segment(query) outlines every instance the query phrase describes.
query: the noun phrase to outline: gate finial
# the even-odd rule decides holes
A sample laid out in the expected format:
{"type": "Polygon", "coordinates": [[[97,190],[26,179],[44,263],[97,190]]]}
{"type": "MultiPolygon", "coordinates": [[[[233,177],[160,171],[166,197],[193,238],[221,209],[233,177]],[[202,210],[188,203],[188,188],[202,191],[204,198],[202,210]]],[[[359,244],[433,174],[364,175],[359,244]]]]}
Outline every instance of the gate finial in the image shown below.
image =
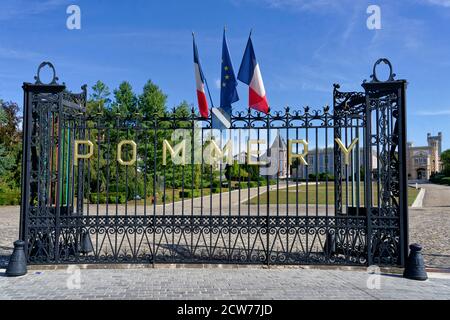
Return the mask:
{"type": "Polygon", "coordinates": [[[56,76],[56,72],[54,67],[52,63],[47,61],[44,61],[39,65],[36,76],[33,78],[37,81],[34,83],[38,85],[42,85],[46,84],[42,82],[40,78],[40,73],[43,67],[47,66],[52,70],[53,74],[52,79],[47,85],[58,85],[57,80],[59,80],[60,79],[56,76]]]}
{"type": "Polygon", "coordinates": [[[373,72],[371,76],[370,77],[372,78],[372,82],[386,82],[395,81],[395,77],[396,75],[393,71],[392,65],[390,61],[386,58],[379,58],[375,63],[373,67],[373,72]],[[382,63],[388,65],[389,69],[389,77],[388,79],[384,81],[380,81],[378,77],[377,78],[376,67],[382,63]]]}

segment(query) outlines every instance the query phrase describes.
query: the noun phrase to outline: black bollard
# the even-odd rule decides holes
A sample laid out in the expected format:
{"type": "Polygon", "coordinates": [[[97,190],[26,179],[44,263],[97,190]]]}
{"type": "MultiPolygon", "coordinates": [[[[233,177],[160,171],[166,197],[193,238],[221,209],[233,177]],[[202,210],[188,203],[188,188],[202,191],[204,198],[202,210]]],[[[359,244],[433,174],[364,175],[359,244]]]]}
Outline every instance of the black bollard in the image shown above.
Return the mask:
{"type": "Polygon", "coordinates": [[[84,254],[87,254],[93,251],[94,250],[90,236],[88,232],[84,231],[82,235],[81,243],[80,248],[80,252],[84,254]]]}
{"type": "Polygon", "coordinates": [[[335,254],[336,252],[336,237],[334,233],[332,234],[328,232],[327,231],[326,238],[324,245],[324,251],[325,255],[329,256],[329,257],[335,254]]]}
{"type": "Polygon", "coordinates": [[[14,241],[14,249],[12,254],[10,258],[8,266],[6,270],[6,275],[10,277],[22,276],[27,273],[27,262],[24,248],[25,242],[21,240],[14,241]]]}
{"type": "Polygon", "coordinates": [[[416,280],[427,280],[427,275],[424,261],[423,257],[421,253],[422,247],[418,244],[410,244],[410,253],[406,261],[406,265],[404,270],[403,277],[406,278],[416,280]]]}

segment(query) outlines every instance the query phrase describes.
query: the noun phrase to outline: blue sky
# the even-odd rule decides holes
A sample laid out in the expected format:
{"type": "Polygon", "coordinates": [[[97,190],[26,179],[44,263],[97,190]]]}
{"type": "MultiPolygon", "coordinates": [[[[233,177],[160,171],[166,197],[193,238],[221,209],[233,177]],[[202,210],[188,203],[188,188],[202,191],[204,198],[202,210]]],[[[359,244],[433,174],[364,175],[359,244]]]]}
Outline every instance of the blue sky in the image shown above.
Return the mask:
{"type": "MultiPolygon", "coordinates": [[[[253,27],[253,39],[271,108],[278,109],[288,105],[294,108],[309,105],[314,109],[332,103],[332,83],[340,83],[343,90],[360,90],[361,81],[369,78],[373,64],[380,57],[389,57],[399,78],[408,79],[408,139],[418,145],[426,143],[426,133],[442,131],[444,135],[444,148],[450,148],[450,0],[370,1],[358,0],[251,0],[133,1],[45,0],[41,1],[21,0],[2,0],[0,6],[0,99],[22,102],[22,81],[32,81],[40,62],[48,60],[54,63],[61,81],[66,83],[69,89],[77,92],[83,83],[90,85],[101,79],[113,90],[123,80],[129,80],[138,94],[145,83],[150,78],[168,94],[169,108],[184,100],[192,103],[196,101],[193,65],[191,31],[195,31],[201,60],[215,103],[219,103],[219,91],[215,85],[220,76],[221,42],[222,29],[226,24],[229,45],[235,69],[239,67],[249,31],[253,27]],[[72,3],[81,7],[81,30],[67,30],[66,25],[66,9],[72,3]],[[369,4],[380,5],[382,30],[369,30],[366,26],[367,15],[366,10],[369,4]]],[[[234,105],[236,110],[244,110],[247,102],[247,88],[241,84],[239,90],[241,101],[234,105]]]]}

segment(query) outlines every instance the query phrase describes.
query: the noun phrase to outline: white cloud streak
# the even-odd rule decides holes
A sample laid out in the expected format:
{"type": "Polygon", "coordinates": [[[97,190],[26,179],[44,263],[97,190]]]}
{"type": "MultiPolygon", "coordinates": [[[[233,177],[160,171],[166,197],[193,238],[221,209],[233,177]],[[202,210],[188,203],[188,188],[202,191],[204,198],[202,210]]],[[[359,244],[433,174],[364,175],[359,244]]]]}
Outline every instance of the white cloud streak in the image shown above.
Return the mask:
{"type": "Polygon", "coordinates": [[[426,2],[432,5],[443,6],[441,7],[446,7],[450,8],[450,0],[426,0],[426,2]]]}
{"type": "Polygon", "coordinates": [[[330,11],[342,10],[347,7],[346,4],[353,4],[355,0],[342,0],[338,1],[334,0],[231,0],[232,3],[238,6],[243,2],[252,3],[264,6],[268,8],[281,9],[300,11],[315,12],[330,11]]]}
{"type": "MultiPolygon", "coordinates": [[[[38,1],[14,0],[2,0],[0,14],[0,21],[6,21],[14,19],[23,18],[27,17],[31,15],[37,15],[54,9],[61,6],[70,4],[70,0],[52,0],[38,1]]],[[[62,13],[65,14],[65,9],[62,13]]]]}
{"type": "Polygon", "coordinates": [[[420,116],[450,116],[450,109],[443,109],[445,110],[433,111],[420,111],[413,114],[413,115],[420,116]]]}

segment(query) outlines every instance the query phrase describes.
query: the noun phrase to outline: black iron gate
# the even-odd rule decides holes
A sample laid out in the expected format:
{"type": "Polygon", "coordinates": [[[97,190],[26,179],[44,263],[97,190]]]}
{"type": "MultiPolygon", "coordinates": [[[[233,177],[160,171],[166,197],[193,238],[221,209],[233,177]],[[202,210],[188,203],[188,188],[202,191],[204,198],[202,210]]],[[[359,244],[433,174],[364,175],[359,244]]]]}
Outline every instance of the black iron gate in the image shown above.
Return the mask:
{"type": "Polygon", "coordinates": [[[389,61],[381,58],[374,66],[372,81],[363,83],[364,92],[341,92],[335,84],[333,109],[290,108],[264,115],[249,110],[232,115],[230,130],[218,131],[211,130],[211,119],[202,119],[192,110],[174,110],[159,114],[120,114],[112,110],[86,111],[86,86],[79,95],[68,92],[65,86],[58,84],[53,66],[47,62],[40,65],[35,84],[24,83],[24,126],[22,200],[20,238],[25,241],[28,264],[107,263],[212,263],[287,264],[404,265],[407,249],[407,191],[405,167],[405,99],[406,81],[394,79],[389,61]],[[387,81],[380,81],[375,74],[379,63],[387,63],[392,73],[387,81]],[[54,74],[52,82],[44,85],[40,79],[40,69],[49,66],[54,74]]]}

